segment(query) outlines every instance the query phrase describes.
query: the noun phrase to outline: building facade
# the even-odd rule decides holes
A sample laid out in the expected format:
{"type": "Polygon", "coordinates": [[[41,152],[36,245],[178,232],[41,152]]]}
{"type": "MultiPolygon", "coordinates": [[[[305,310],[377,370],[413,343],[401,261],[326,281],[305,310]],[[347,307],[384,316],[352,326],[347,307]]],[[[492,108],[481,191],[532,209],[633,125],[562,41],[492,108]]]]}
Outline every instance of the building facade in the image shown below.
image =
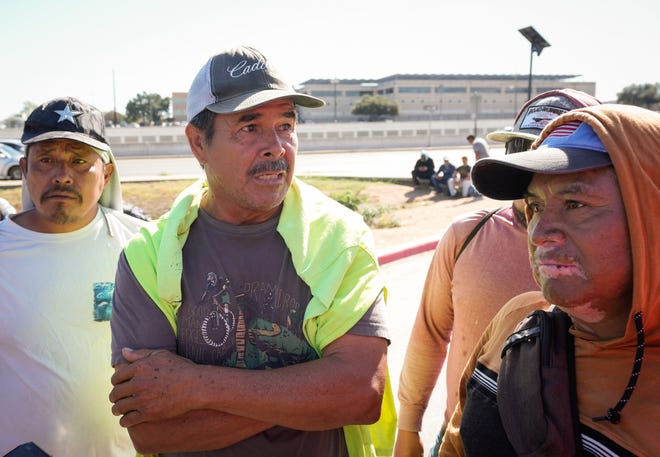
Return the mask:
{"type": "MultiPolygon", "coordinates": [[[[365,94],[383,96],[397,103],[399,107],[398,121],[418,121],[427,119],[442,120],[465,120],[477,117],[481,119],[509,118],[514,117],[521,105],[528,100],[529,80],[528,75],[487,75],[453,74],[420,75],[398,74],[375,80],[311,79],[296,88],[302,92],[324,99],[327,104],[322,109],[303,110],[303,120],[315,122],[347,122],[365,120],[351,114],[353,108],[365,94]]],[[[534,75],[531,88],[531,97],[552,89],[571,88],[595,95],[595,83],[570,81],[579,75],[534,75]]]]}
{"type": "MultiPolygon", "coordinates": [[[[383,96],[399,105],[399,115],[393,120],[400,121],[494,119],[513,118],[522,104],[528,100],[529,75],[427,74],[396,74],[380,79],[311,79],[295,87],[299,91],[326,100],[326,105],[319,109],[300,109],[303,122],[325,123],[330,122],[353,122],[367,120],[351,114],[353,107],[365,96],[383,96]]],[[[531,97],[552,89],[571,88],[595,95],[595,82],[570,81],[579,75],[534,75],[531,87],[531,97]]],[[[185,103],[186,93],[172,93],[174,120],[185,121],[185,103]]]]}

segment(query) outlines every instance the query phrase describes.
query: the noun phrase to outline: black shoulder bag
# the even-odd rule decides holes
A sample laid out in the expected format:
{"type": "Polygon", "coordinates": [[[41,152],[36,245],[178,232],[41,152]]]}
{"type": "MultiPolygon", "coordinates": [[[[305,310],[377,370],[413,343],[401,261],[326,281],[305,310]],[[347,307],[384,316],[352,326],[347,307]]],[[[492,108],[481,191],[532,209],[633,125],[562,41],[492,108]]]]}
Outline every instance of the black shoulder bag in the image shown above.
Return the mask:
{"type": "Polygon", "coordinates": [[[498,392],[497,400],[499,412],[507,437],[519,456],[558,457],[580,456],[582,451],[576,401],[574,344],[573,337],[568,331],[571,325],[570,317],[556,306],[551,312],[537,310],[529,314],[517,331],[506,340],[502,353],[502,361],[498,379],[498,392]]]}

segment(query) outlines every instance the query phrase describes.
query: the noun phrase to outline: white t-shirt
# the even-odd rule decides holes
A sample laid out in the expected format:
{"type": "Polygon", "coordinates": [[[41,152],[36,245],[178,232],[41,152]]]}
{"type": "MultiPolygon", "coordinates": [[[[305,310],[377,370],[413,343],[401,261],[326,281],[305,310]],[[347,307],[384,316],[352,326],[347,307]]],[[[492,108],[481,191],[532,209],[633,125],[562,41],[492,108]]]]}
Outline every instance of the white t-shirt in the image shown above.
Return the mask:
{"type": "Polygon", "coordinates": [[[80,230],[62,234],[39,233],[22,228],[10,219],[0,221],[0,456],[23,443],[32,441],[50,455],[71,457],[134,456],[135,452],[126,430],[119,426],[118,418],[112,415],[108,395],[111,389],[110,336],[109,321],[117,260],[122,248],[143,222],[120,212],[103,208],[92,222],[80,230]]]}

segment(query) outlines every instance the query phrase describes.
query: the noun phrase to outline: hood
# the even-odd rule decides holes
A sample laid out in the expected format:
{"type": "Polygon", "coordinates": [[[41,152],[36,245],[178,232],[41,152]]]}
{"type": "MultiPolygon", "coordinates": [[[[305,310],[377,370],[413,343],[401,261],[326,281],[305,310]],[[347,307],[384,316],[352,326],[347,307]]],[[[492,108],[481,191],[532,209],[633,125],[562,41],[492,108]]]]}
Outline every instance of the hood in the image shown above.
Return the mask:
{"type": "Polygon", "coordinates": [[[637,331],[632,317],[641,311],[646,346],[660,346],[660,310],[657,302],[660,295],[660,278],[658,274],[658,260],[660,256],[660,216],[656,206],[660,200],[660,114],[639,107],[611,104],[573,110],[550,122],[531,148],[536,148],[557,126],[576,120],[588,123],[607,149],[616,172],[624,204],[630,235],[633,269],[633,302],[623,343],[637,340],[637,331]]]}

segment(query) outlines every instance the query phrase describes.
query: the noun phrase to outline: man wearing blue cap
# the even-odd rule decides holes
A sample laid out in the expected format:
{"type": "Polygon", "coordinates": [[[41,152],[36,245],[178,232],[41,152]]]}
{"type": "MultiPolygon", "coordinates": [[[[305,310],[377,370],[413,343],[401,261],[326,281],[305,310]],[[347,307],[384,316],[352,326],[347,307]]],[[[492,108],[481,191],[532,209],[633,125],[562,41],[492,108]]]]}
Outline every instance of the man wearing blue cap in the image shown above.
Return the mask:
{"type": "Polygon", "coordinates": [[[567,112],[547,125],[531,151],[479,161],[473,169],[473,181],[478,190],[488,197],[507,200],[525,198],[530,263],[541,292],[528,292],[513,298],[498,312],[484,332],[463,373],[458,404],[445,434],[439,455],[538,456],[660,455],[658,394],[657,381],[660,376],[660,313],[657,306],[660,289],[657,261],[660,254],[660,215],[653,207],[660,198],[660,114],[639,108],[620,105],[601,105],[567,112]]]}

